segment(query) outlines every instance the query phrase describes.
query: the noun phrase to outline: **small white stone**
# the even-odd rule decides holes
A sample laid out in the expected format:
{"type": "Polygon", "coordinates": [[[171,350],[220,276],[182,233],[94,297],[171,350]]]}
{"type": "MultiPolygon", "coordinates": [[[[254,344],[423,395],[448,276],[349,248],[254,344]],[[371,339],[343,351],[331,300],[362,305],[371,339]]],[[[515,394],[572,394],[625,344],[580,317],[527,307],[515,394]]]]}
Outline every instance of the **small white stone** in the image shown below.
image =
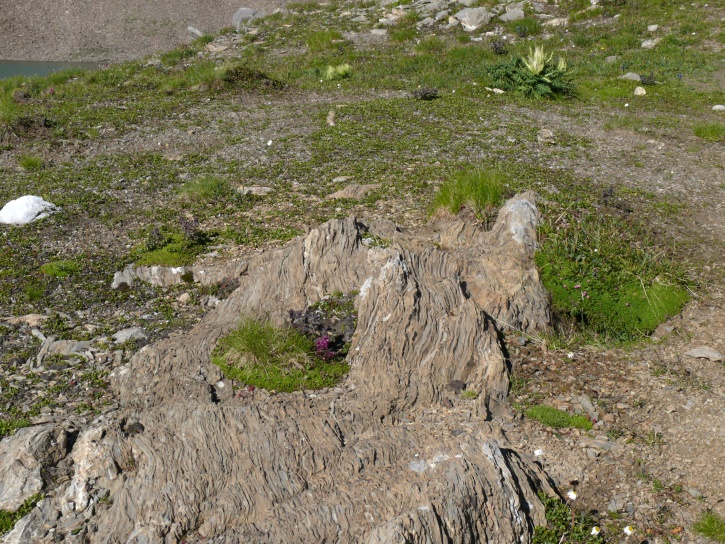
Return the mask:
{"type": "Polygon", "coordinates": [[[640,86],[639,86],[635,88],[634,93],[635,96],[643,96],[647,94],[645,88],[640,86]]]}
{"type": "Polygon", "coordinates": [[[712,110],[715,111],[725,111],[725,105],[720,105],[720,104],[712,107],[712,110]]]}
{"type": "Polygon", "coordinates": [[[646,29],[650,32],[655,32],[659,29],[659,25],[655,24],[653,25],[649,25],[646,29]]]}

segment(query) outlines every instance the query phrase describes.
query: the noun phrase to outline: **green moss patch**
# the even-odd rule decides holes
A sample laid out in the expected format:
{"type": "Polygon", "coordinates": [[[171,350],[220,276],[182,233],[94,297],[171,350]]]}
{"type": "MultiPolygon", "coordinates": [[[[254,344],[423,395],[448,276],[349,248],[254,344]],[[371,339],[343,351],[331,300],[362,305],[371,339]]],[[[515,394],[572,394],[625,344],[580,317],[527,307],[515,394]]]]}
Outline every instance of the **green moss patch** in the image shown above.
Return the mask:
{"type": "Polygon", "coordinates": [[[572,415],[552,407],[544,405],[538,405],[530,407],[526,410],[525,415],[530,418],[535,419],[547,426],[555,428],[563,428],[574,427],[579,429],[588,430],[592,429],[592,423],[587,417],[579,415],[572,415]]]}
{"type": "Polygon", "coordinates": [[[52,261],[41,266],[39,271],[48,276],[60,278],[64,278],[75,273],[79,270],[78,264],[73,261],[65,260],[61,260],[57,261],[52,261]]]}

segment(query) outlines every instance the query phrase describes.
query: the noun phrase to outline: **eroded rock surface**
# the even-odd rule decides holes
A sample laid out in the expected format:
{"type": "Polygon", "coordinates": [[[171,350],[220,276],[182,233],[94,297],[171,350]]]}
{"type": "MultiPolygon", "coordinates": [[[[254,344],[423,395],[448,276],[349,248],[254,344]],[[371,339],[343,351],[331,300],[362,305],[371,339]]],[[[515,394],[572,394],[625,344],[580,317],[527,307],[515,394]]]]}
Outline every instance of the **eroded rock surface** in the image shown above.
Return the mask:
{"type": "Polygon", "coordinates": [[[484,231],[465,218],[441,220],[424,233],[408,234],[382,222],[368,224],[353,218],[330,221],[280,249],[231,264],[224,276],[238,278],[239,286],[190,332],[145,347],[111,376],[121,407],[96,419],[80,434],[72,450],[74,477],[55,492],[51,502],[35,510],[12,536],[15,542],[51,542],[52,534],[43,534],[43,526],[74,527],[76,541],[98,543],[166,543],[216,538],[215,542],[528,542],[533,524],[543,522],[543,508],[535,493],[540,489],[551,492],[546,476],[532,459],[513,450],[496,420],[507,413],[508,372],[499,338],[502,327],[510,326],[526,332],[548,327],[550,310],[534,262],[538,213],[533,192],[507,202],[490,232],[484,231]],[[348,357],[351,372],[339,387],[323,391],[286,394],[239,390],[209,360],[217,340],[247,315],[268,316],[279,324],[332,292],[355,293],[358,324],[348,357]],[[478,394],[474,401],[460,397],[462,387],[478,394]],[[47,522],[60,511],[60,521],[47,522]]]}

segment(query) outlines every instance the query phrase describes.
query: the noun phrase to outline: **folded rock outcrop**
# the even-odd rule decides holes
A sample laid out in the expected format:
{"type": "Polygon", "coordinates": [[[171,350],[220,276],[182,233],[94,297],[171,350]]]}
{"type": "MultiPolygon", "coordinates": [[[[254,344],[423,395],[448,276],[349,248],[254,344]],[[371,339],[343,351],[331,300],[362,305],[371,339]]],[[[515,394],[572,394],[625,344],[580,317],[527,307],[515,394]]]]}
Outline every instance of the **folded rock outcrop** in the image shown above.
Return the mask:
{"type": "Polygon", "coordinates": [[[404,234],[389,223],[334,219],[283,247],[229,266],[240,286],[192,330],[143,348],[111,377],[120,400],[119,410],[101,416],[78,436],[70,455],[74,463],[73,478],[31,513],[8,538],[15,542],[52,542],[48,527],[74,527],[74,541],[97,543],[170,543],[203,541],[236,543],[387,542],[529,542],[533,525],[544,521],[538,490],[553,493],[545,475],[528,455],[513,451],[496,420],[505,411],[509,381],[500,332],[505,325],[531,332],[549,325],[548,302],[534,263],[537,221],[536,194],[526,193],[507,202],[490,232],[465,219],[438,220],[425,231],[404,234]],[[209,360],[217,341],[247,315],[266,316],[283,325],[291,310],[300,311],[332,292],[355,293],[358,323],[348,358],[350,373],[338,387],[321,391],[284,394],[236,389],[209,360]],[[475,400],[463,400],[447,386],[456,382],[479,394],[475,400]]]}

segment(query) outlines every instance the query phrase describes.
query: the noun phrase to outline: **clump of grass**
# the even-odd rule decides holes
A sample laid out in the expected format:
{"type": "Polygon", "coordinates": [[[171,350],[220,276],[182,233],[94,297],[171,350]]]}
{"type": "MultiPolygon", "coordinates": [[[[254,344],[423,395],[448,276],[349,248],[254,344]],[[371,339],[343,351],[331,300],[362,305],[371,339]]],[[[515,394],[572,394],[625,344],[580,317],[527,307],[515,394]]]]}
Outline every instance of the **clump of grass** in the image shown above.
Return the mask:
{"type": "Polygon", "coordinates": [[[180,233],[162,234],[156,228],[149,237],[145,246],[136,250],[136,264],[140,266],[150,266],[155,265],[172,267],[189,266],[193,264],[197,256],[203,252],[208,241],[207,237],[202,234],[191,238],[180,233]],[[154,236],[158,232],[158,236],[154,236]]]}
{"type": "Polygon", "coordinates": [[[475,400],[478,396],[478,392],[477,392],[473,390],[465,390],[461,392],[461,397],[465,399],[471,400],[475,400]]]}
{"type": "Polygon", "coordinates": [[[538,20],[532,17],[525,17],[525,18],[509,23],[508,27],[521,38],[523,38],[539,34],[541,31],[541,26],[538,20]]]}
{"type": "Polygon", "coordinates": [[[477,169],[476,170],[457,173],[442,185],[432,204],[434,210],[442,208],[456,215],[464,207],[470,207],[478,217],[486,222],[490,222],[494,216],[503,198],[504,188],[507,178],[503,172],[496,170],[477,169]]]}
{"type": "Polygon", "coordinates": [[[331,386],[338,382],[348,371],[348,365],[343,361],[319,356],[316,341],[290,327],[278,328],[269,321],[262,321],[251,318],[242,319],[238,327],[227,336],[220,340],[212,356],[212,362],[220,368],[227,377],[255,387],[283,392],[289,392],[302,389],[318,389],[331,386]]]}
{"type": "Polygon", "coordinates": [[[683,275],[666,260],[654,256],[631,241],[629,227],[618,218],[591,214],[584,215],[565,212],[559,215],[555,224],[543,226],[541,250],[537,252],[536,259],[544,285],[552,296],[552,307],[561,320],[572,322],[590,333],[615,341],[631,341],[649,334],[663,321],[679,312],[689,297],[683,275]]]}
{"type": "Polygon", "coordinates": [[[39,271],[48,276],[60,278],[64,278],[75,273],[79,270],[78,264],[72,261],[66,260],[61,260],[57,261],[52,261],[41,266],[39,271]]]}
{"type": "Polygon", "coordinates": [[[698,137],[710,141],[719,141],[725,139],[725,124],[717,122],[712,122],[710,123],[700,123],[694,126],[693,129],[694,134],[698,137]]]}
{"type": "Polygon", "coordinates": [[[325,79],[329,81],[333,80],[349,78],[352,72],[352,67],[347,63],[335,66],[328,65],[324,73],[325,79]]]}
{"type": "Polygon", "coordinates": [[[41,170],[43,166],[43,160],[39,157],[31,155],[24,155],[18,161],[20,166],[27,171],[36,172],[41,170]]]}
{"type": "Polygon", "coordinates": [[[209,202],[226,199],[234,195],[235,191],[227,180],[210,174],[206,174],[199,177],[186,183],[180,188],[179,193],[196,202],[202,201],[209,202]]]}
{"type": "Polygon", "coordinates": [[[311,53],[317,53],[340,48],[344,43],[343,36],[339,31],[333,30],[321,30],[310,33],[307,37],[307,45],[311,53]]]}
{"type": "Polygon", "coordinates": [[[592,535],[592,530],[595,525],[595,521],[583,513],[578,516],[574,516],[569,506],[555,497],[549,497],[539,492],[539,497],[544,504],[545,510],[546,526],[535,527],[531,544],[561,544],[566,536],[566,541],[587,544],[604,544],[605,540],[600,534],[592,535]]]}
{"type": "Polygon", "coordinates": [[[552,53],[547,56],[542,46],[537,46],[525,57],[516,56],[507,61],[500,62],[493,65],[488,69],[489,74],[492,79],[492,85],[501,89],[528,97],[553,98],[572,95],[574,91],[574,85],[570,76],[570,71],[564,58],[560,57],[555,60],[552,53]]]}
{"type": "Polygon", "coordinates": [[[592,423],[587,417],[580,415],[572,415],[552,407],[544,405],[538,405],[530,407],[526,410],[525,415],[530,418],[535,419],[545,425],[555,428],[563,428],[574,427],[579,429],[588,430],[592,429],[592,423]]]}
{"type": "Polygon", "coordinates": [[[725,542],[725,519],[716,514],[711,511],[706,511],[698,521],[694,524],[694,530],[698,533],[717,542],[725,542]]]}
{"type": "Polygon", "coordinates": [[[43,298],[45,292],[45,288],[42,284],[35,282],[30,282],[24,287],[24,291],[25,295],[29,302],[35,302],[43,298]]]}
{"type": "Polygon", "coordinates": [[[28,498],[20,507],[17,511],[11,512],[0,510],[0,537],[12,530],[16,522],[18,521],[33,510],[38,502],[43,499],[43,494],[37,494],[28,498]]]}
{"type": "Polygon", "coordinates": [[[415,38],[419,34],[415,26],[420,19],[420,16],[417,11],[409,11],[399,19],[389,32],[389,36],[392,41],[400,43],[409,41],[415,38]]]}
{"type": "Polygon", "coordinates": [[[276,90],[284,89],[286,85],[284,82],[277,80],[258,70],[249,67],[243,64],[233,64],[224,68],[221,76],[221,80],[226,87],[230,88],[248,90],[263,90],[267,89],[276,90]]]}

